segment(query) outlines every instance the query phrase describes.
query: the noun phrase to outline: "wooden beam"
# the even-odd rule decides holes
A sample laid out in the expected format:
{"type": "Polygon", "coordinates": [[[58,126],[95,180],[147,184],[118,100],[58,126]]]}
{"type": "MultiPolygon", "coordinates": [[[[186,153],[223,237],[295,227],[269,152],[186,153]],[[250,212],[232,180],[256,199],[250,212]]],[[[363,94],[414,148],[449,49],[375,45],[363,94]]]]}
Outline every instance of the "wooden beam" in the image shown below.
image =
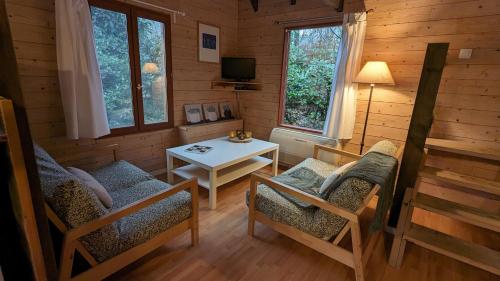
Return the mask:
{"type": "Polygon", "coordinates": [[[428,44],[423,67],[411,120],[407,137],[399,175],[392,207],[388,224],[392,227],[396,227],[402,204],[404,195],[406,188],[414,186],[417,176],[419,165],[422,159],[424,146],[433,121],[433,113],[443,70],[445,64],[449,43],[433,43],[428,44]]]}
{"type": "Polygon", "coordinates": [[[344,0],[339,0],[339,2],[338,6],[336,10],[338,12],[343,12],[344,10],[344,0]]]}
{"type": "MultiPolygon", "coordinates": [[[[57,275],[55,259],[52,242],[49,231],[48,222],[44,207],[44,201],[40,186],[40,181],[34,155],[32,140],[29,127],[18,75],[18,69],[14,51],[8,18],[4,0],[0,0],[0,56],[2,59],[2,66],[0,69],[0,95],[12,100],[14,107],[15,115],[17,123],[30,190],[32,197],[32,202],[35,213],[35,218],[42,246],[48,280],[55,280],[57,275]]],[[[29,269],[21,265],[16,268],[5,268],[3,263],[2,268],[6,280],[21,280],[29,269]],[[9,275],[17,272],[17,276],[9,275]]],[[[11,253],[11,256],[4,247],[0,252],[0,258],[6,258],[8,263],[21,253],[11,253]]],[[[10,201],[10,197],[2,194],[1,198],[10,201]]],[[[4,213],[0,212],[2,215],[0,221],[4,221],[4,213]]],[[[2,232],[10,229],[2,227],[2,232]]],[[[8,190],[6,187],[2,186],[1,190],[8,190]]],[[[13,245],[7,245],[8,248],[13,245]]]]}
{"type": "Polygon", "coordinates": [[[258,0],[250,0],[251,4],[255,13],[256,12],[258,11],[258,0]]]}

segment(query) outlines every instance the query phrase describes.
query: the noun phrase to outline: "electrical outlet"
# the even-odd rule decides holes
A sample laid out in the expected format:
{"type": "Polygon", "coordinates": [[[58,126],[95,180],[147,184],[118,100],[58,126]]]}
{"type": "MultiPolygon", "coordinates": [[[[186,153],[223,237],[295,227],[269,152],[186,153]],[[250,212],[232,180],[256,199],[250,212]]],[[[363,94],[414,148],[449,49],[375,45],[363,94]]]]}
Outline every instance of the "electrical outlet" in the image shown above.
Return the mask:
{"type": "Polygon", "coordinates": [[[458,58],[461,59],[470,59],[472,55],[472,49],[460,49],[458,58]]]}

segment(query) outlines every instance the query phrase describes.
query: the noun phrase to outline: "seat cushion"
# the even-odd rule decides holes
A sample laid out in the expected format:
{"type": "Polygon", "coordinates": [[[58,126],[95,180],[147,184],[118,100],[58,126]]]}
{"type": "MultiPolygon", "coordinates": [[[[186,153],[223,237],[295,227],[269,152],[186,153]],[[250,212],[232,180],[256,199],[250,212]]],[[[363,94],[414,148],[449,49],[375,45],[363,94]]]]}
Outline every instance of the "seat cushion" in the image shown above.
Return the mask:
{"type": "Polygon", "coordinates": [[[150,180],[155,178],[153,176],[137,167],[125,161],[118,161],[111,164],[90,172],[91,175],[99,182],[110,192],[128,188],[133,186],[141,182],[150,180]]]}
{"type": "MultiPolygon", "coordinates": [[[[121,219],[116,223],[120,234],[121,251],[124,251],[148,240],[166,230],[191,217],[191,195],[184,190],[169,197],[139,211],[121,219]]],[[[110,193],[114,201],[113,209],[117,209],[154,194],[171,188],[170,184],[154,179],[139,183],[129,188],[116,191],[110,193]]]]}

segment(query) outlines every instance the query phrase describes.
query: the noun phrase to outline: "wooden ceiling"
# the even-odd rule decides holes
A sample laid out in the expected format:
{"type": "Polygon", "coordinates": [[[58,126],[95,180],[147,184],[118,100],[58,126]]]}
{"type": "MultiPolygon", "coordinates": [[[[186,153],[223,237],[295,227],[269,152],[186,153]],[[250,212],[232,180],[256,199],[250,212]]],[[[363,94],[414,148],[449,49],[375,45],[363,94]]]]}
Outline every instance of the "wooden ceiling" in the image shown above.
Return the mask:
{"type": "MultiPolygon", "coordinates": [[[[343,10],[343,8],[344,0],[322,0],[324,3],[330,6],[335,7],[338,12],[342,12],[343,10]]],[[[250,0],[251,4],[253,8],[254,12],[258,12],[259,0],[250,0]]],[[[297,2],[297,0],[290,0],[290,5],[295,5],[297,2]]]]}

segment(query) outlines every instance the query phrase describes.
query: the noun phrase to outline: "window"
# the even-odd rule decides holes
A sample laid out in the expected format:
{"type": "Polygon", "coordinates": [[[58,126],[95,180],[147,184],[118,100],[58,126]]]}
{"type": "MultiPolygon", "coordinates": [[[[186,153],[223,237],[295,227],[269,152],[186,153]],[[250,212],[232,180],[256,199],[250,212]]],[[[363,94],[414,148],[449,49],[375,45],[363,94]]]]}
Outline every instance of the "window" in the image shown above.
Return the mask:
{"type": "Polygon", "coordinates": [[[281,126],[297,128],[315,132],[321,132],[324,125],[329,104],[336,61],[341,41],[342,29],[340,25],[329,25],[325,26],[291,28],[285,30],[285,40],[281,89],[279,122],[281,126]]]}
{"type": "Polygon", "coordinates": [[[90,0],[90,4],[96,51],[104,93],[104,97],[111,134],[116,135],[165,128],[173,127],[173,108],[171,62],[170,41],[170,18],[166,15],[158,14],[114,1],[90,0]]]}

